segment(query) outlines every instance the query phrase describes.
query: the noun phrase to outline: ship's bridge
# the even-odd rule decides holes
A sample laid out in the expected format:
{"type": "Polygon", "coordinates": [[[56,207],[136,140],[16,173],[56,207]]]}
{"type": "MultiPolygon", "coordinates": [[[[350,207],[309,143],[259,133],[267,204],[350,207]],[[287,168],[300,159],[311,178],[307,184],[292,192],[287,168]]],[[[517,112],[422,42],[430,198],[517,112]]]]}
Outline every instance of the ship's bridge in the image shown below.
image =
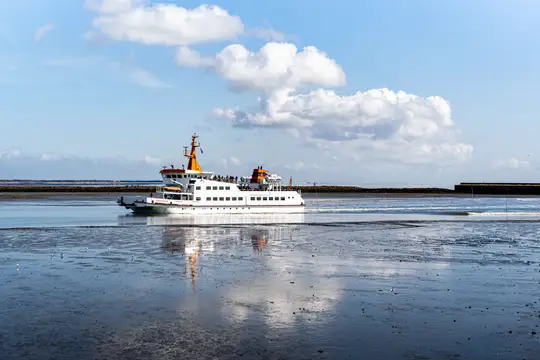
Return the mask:
{"type": "Polygon", "coordinates": [[[191,146],[191,150],[188,151],[188,147],[184,147],[184,156],[189,159],[187,169],[185,169],[183,165],[182,168],[175,168],[172,164],[170,167],[165,167],[160,171],[164,184],[168,186],[179,186],[185,188],[189,185],[190,180],[197,179],[211,179],[215,176],[214,172],[209,172],[203,171],[197,160],[196,149],[201,146],[197,141],[198,136],[195,133],[192,137],[191,146]]]}
{"type": "Polygon", "coordinates": [[[197,171],[180,169],[170,168],[160,170],[163,181],[166,185],[177,185],[181,184],[187,186],[190,180],[195,179],[211,179],[215,176],[215,172],[197,171]]]}

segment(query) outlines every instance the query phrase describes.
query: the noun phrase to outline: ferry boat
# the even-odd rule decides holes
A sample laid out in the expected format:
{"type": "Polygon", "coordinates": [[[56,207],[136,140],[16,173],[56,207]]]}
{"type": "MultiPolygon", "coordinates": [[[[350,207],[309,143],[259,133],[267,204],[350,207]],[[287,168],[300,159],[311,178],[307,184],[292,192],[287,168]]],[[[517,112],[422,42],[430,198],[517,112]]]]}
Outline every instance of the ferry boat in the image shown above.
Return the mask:
{"type": "Polygon", "coordinates": [[[160,172],[164,184],[157,187],[156,192],[152,193],[147,196],[122,196],[117,200],[117,204],[138,213],[193,214],[211,213],[215,214],[224,213],[304,213],[304,200],[300,191],[291,190],[292,180],[289,184],[289,189],[284,189],[281,182],[282,178],[276,174],[271,174],[260,166],[252,170],[251,176],[221,176],[209,171],[203,171],[197,159],[197,150],[200,146],[198,135],[194,134],[191,141],[191,150],[184,146],[184,156],[189,159],[187,168],[164,167],[160,172]]]}

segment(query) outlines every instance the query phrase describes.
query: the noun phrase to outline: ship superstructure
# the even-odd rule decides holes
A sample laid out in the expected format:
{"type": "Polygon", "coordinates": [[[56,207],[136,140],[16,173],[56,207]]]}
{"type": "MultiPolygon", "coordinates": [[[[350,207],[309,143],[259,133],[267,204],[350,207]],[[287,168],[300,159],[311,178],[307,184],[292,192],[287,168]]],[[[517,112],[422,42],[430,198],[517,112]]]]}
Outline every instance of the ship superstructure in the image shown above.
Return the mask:
{"type": "Polygon", "coordinates": [[[196,214],[205,213],[296,213],[304,211],[304,201],[300,191],[291,190],[291,183],[284,189],[281,182],[282,178],[276,174],[272,174],[261,166],[253,169],[252,174],[248,176],[217,175],[213,172],[203,171],[197,159],[197,150],[201,144],[197,141],[198,137],[195,133],[192,137],[190,150],[185,146],[184,155],[188,160],[187,168],[164,167],[160,172],[164,184],[156,188],[156,192],[152,193],[147,196],[123,196],[118,199],[118,204],[135,212],[150,213],[196,214]]]}

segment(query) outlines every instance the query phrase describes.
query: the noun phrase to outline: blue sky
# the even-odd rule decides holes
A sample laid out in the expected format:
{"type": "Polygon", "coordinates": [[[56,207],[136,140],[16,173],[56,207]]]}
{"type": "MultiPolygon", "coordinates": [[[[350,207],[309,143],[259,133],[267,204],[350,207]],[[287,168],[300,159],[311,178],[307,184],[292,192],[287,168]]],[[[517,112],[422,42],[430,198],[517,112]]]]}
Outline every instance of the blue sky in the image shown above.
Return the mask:
{"type": "Polygon", "coordinates": [[[197,1],[61,0],[22,0],[0,3],[0,89],[0,131],[0,178],[157,178],[160,164],[182,164],[181,151],[193,132],[198,132],[205,153],[200,160],[204,169],[244,175],[260,163],[283,176],[301,181],[356,184],[370,186],[450,186],[460,181],[535,181],[539,175],[538,108],[535,101],[540,50],[538,37],[540,5],[533,0],[485,0],[440,2],[413,0],[405,2],[396,0],[315,2],[301,0],[264,2],[242,1],[217,1],[203,8],[197,1]]]}

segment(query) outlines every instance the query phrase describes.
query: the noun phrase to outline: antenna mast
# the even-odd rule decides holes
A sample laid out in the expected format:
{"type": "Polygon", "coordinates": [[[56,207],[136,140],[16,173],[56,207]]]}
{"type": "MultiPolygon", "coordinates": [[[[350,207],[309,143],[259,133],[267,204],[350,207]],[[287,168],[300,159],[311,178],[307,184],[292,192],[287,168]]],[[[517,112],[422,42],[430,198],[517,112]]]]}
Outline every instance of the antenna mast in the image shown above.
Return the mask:
{"type": "Polygon", "coordinates": [[[188,152],[188,148],[186,145],[184,148],[184,156],[188,158],[189,160],[187,170],[191,170],[199,172],[202,172],[202,169],[199,164],[197,160],[196,147],[200,147],[200,143],[197,142],[198,135],[194,134],[192,137],[191,145],[191,149],[189,153],[188,152]]]}

